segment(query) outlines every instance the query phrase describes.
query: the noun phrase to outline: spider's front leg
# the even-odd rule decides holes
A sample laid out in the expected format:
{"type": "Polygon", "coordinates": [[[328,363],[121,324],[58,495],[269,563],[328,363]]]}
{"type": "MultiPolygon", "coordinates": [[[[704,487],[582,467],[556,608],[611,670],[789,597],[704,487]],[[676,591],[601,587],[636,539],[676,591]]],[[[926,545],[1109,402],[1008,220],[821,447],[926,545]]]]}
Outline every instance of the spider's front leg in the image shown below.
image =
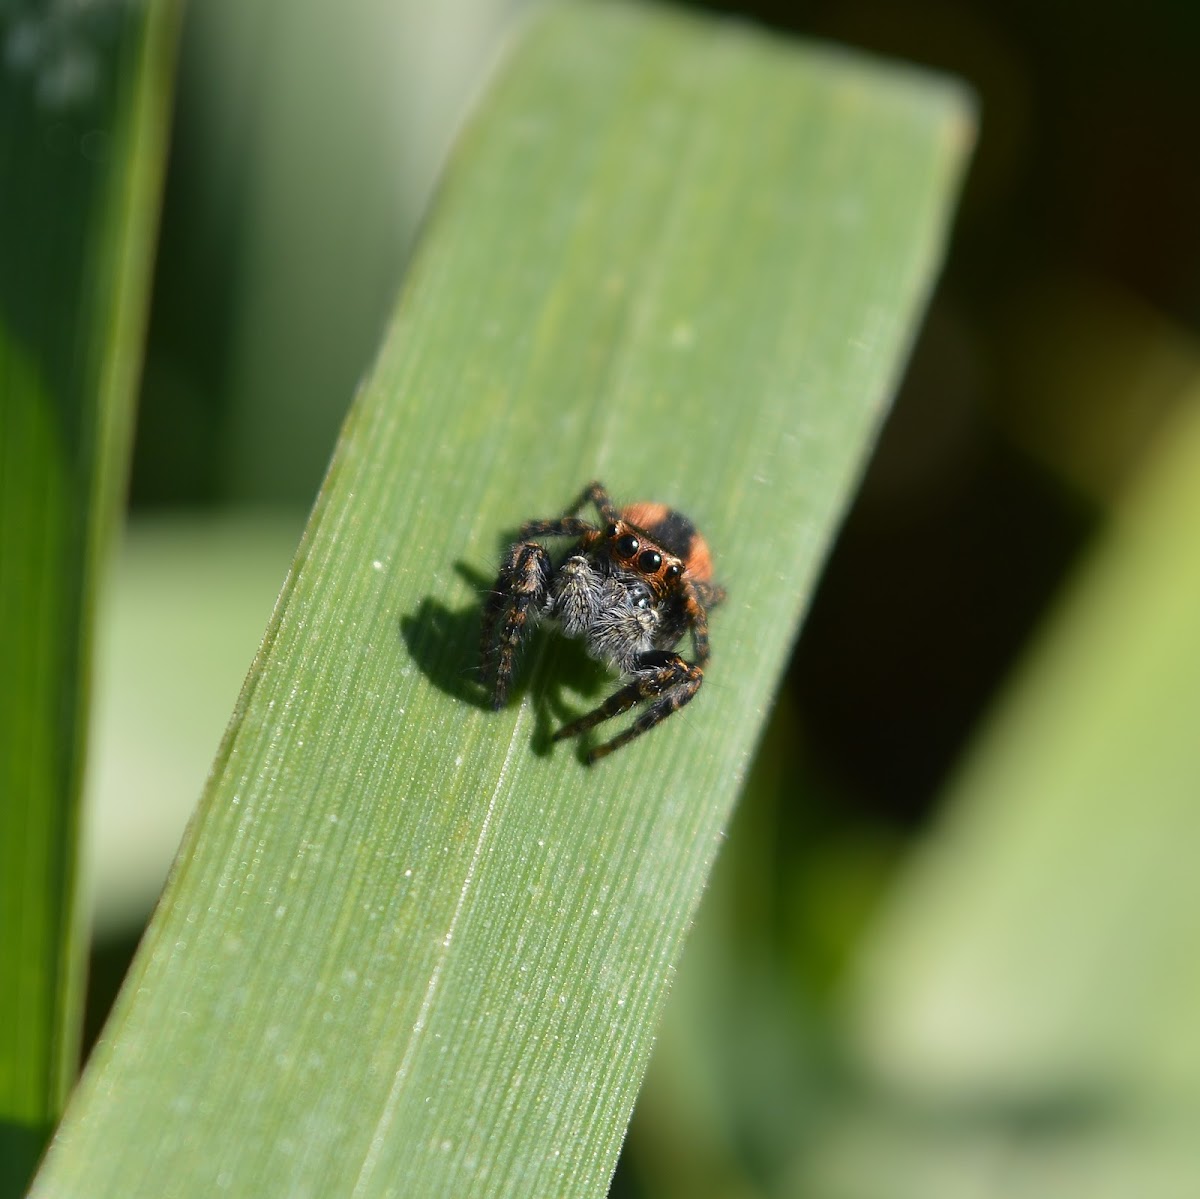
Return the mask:
{"type": "Polygon", "coordinates": [[[495,585],[484,603],[481,642],[481,661],[485,684],[492,682],[492,708],[499,710],[506,702],[514,672],[516,652],[525,633],[529,617],[541,609],[546,599],[553,568],[550,554],[536,542],[521,541],[511,546],[495,585]]]}
{"type": "Polygon", "coordinates": [[[526,522],[519,531],[519,536],[523,540],[536,536],[565,536],[578,537],[585,533],[595,531],[595,525],[577,516],[578,511],[588,503],[594,505],[604,525],[615,521],[619,515],[603,485],[596,481],[589,484],[570,506],[562,517],[550,520],[538,520],[526,522]]]}
{"type": "Polygon", "coordinates": [[[697,693],[703,678],[703,667],[687,661],[673,651],[651,650],[640,655],[631,681],[614,693],[600,706],[557,731],[552,739],[561,740],[578,735],[644,701],[651,700],[650,706],[638,716],[628,728],[611,740],[589,751],[586,762],[590,765],[646,732],[688,703],[697,693]]]}

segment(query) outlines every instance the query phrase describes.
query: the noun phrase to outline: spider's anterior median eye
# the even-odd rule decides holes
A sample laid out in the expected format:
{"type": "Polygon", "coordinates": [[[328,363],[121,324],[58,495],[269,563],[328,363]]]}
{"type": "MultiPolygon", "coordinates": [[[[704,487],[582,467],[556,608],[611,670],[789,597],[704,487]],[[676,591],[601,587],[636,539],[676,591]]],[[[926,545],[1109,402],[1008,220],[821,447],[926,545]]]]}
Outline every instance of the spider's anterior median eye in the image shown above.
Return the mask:
{"type": "Polygon", "coordinates": [[[638,560],[638,566],[641,571],[651,574],[656,572],[661,567],[662,561],[662,556],[657,551],[647,550],[641,554],[638,560]]]}
{"type": "Polygon", "coordinates": [[[637,552],[640,546],[639,540],[633,534],[625,534],[615,541],[614,547],[615,551],[620,557],[627,558],[632,558],[637,552]]]}

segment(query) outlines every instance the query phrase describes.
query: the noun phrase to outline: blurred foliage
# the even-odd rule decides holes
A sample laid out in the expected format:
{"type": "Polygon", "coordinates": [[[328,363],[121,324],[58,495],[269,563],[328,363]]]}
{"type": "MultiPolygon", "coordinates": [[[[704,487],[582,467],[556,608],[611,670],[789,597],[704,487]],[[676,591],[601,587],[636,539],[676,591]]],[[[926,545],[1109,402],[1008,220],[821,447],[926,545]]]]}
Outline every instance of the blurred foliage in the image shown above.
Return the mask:
{"type": "Polygon", "coordinates": [[[300,516],[237,511],[218,515],[173,514],[139,518],[127,532],[112,578],[96,654],[97,691],[91,735],[95,748],[88,762],[88,787],[94,801],[86,832],[96,936],[104,941],[140,924],[161,888],[163,863],[172,859],[233,707],[303,529],[300,516]]]}
{"type": "Polygon", "coordinates": [[[173,144],[131,495],[136,508],[223,503],[309,507],[322,476],[349,397],[371,364],[398,288],[410,243],[452,137],[527,0],[457,0],[435,5],[403,1],[346,8],[314,0],[208,0],[187,6],[173,144]]]}
{"type": "Polygon", "coordinates": [[[1200,374],[1177,413],[1146,455],[1145,464],[949,786],[941,819],[909,863],[860,953],[847,1003],[848,1041],[871,1098],[847,1119],[834,1122],[815,1171],[826,1193],[872,1196],[959,1196],[963,1177],[974,1176],[971,1192],[980,1195],[1169,1197],[1200,1192],[1200,1147],[1194,1133],[1200,1102],[1200,1046],[1194,1014],[1200,1002],[1200,881],[1192,849],[1200,836],[1200,621],[1200,556],[1178,552],[1200,540],[1200,374]]]}
{"type": "Polygon", "coordinates": [[[177,11],[174,4],[66,6],[46,3],[0,8],[0,946],[0,1194],[19,1193],[60,1112],[77,1068],[87,940],[79,904],[80,781],[83,770],[95,592],[117,518],[129,450],[163,164],[177,11]]]}

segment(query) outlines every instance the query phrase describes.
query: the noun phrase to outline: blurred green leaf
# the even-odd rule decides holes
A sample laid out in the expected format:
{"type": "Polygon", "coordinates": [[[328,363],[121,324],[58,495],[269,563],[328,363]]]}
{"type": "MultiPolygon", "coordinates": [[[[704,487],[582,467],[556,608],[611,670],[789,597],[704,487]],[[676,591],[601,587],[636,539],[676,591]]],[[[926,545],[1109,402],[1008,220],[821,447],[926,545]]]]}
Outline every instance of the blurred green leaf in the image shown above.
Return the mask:
{"type": "Polygon", "coordinates": [[[759,734],[823,551],[875,430],[934,271],[971,122],[962,92],[915,72],[889,69],[834,51],[784,45],[736,24],[697,22],[650,8],[596,5],[557,8],[537,24],[460,147],[373,376],[352,408],[320,499],[163,900],[35,1192],[135,1194],[169,1179],[173,1193],[534,1195],[601,1194],[613,1167],[674,964],[759,734]],[[657,498],[685,507],[706,531],[731,598],[714,620],[715,663],[701,696],[672,722],[591,770],[572,745],[549,746],[548,730],[601,695],[606,681],[573,647],[538,639],[510,708],[489,712],[475,671],[479,591],[491,584],[501,543],[524,518],[558,513],[591,477],[604,478],[622,499],[657,498]]]}
{"type": "Polygon", "coordinates": [[[96,683],[87,774],[85,874],[94,894],[94,925],[99,938],[139,932],[157,898],[236,698],[287,570],[304,517],[234,511],[203,515],[179,513],[134,517],[125,530],[104,604],[96,649],[96,683]]]}
{"type": "Polygon", "coordinates": [[[121,497],[148,292],[149,264],[164,156],[175,6],[107,4],[74,8],[45,4],[6,9],[0,16],[0,374],[0,810],[0,942],[4,947],[0,1004],[0,1193],[19,1191],[64,1101],[77,1064],[83,943],[77,909],[78,794],[87,699],[93,592],[121,497]]]}
{"type": "Polygon", "coordinates": [[[826,1184],[809,1193],[845,1196],[1129,1196],[1166,1199],[1200,1192],[1200,1043],[1195,1016],[1200,1003],[1200,878],[1194,860],[1200,832],[1200,561],[1200,392],[1167,434],[950,791],[948,815],[912,868],[869,947],[854,999],[854,1042],[876,1097],[842,1124],[822,1165],[826,1184]]]}

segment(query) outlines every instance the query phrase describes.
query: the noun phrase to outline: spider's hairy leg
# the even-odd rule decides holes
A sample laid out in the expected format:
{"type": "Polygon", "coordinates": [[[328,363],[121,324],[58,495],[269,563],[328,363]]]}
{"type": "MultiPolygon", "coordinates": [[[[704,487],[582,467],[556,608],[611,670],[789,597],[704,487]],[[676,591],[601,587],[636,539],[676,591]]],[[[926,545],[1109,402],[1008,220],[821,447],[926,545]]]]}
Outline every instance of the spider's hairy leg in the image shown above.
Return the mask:
{"type": "Polygon", "coordinates": [[[490,677],[492,684],[492,707],[499,710],[507,700],[515,666],[515,659],[530,613],[539,610],[546,598],[552,573],[552,561],[545,548],[535,542],[514,543],[484,604],[481,639],[481,658],[485,683],[490,677]]]}
{"type": "Polygon", "coordinates": [[[602,484],[593,481],[575,500],[561,517],[554,519],[528,521],[520,527],[519,536],[522,540],[537,536],[561,536],[578,537],[588,532],[595,532],[595,525],[576,515],[587,503],[594,504],[604,524],[617,520],[617,512],[602,484]]]}
{"type": "Polygon", "coordinates": [[[688,662],[676,653],[653,649],[641,655],[635,677],[595,709],[560,729],[554,735],[554,740],[561,740],[578,735],[646,700],[652,701],[627,729],[611,740],[591,750],[587,756],[588,765],[592,764],[646,732],[688,703],[695,695],[704,679],[702,666],[688,662]]]}
{"type": "Polygon", "coordinates": [[[581,537],[585,532],[595,532],[595,526],[590,522],[578,517],[565,516],[557,519],[529,521],[523,524],[518,531],[518,536],[523,540],[531,537],[544,536],[581,537]]]}
{"type": "Polygon", "coordinates": [[[710,610],[724,602],[727,598],[727,594],[724,588],[708,582],[696,582],[692,584],[700,605],[706,610],[710,610]]]}
{"type": "Polygon", "coordinates": [[[592,481],[581,496],[574,510],[589,502],[594,505],[603,523],[608,524],[618,520],[619,513],[603,484],[598,481],[592,481]]]}
{"type": "MultiPolygon", "coordinates": [[[[707,612],[697,585],[693,584],[691,593],[688,597],[686,611],[687,620],[690,626],[697,666],[702,667],[707,664],[711,654],[709,642],[707,612]]],[[[722,599],[724,593],[720,592],[722,599]]]]}

